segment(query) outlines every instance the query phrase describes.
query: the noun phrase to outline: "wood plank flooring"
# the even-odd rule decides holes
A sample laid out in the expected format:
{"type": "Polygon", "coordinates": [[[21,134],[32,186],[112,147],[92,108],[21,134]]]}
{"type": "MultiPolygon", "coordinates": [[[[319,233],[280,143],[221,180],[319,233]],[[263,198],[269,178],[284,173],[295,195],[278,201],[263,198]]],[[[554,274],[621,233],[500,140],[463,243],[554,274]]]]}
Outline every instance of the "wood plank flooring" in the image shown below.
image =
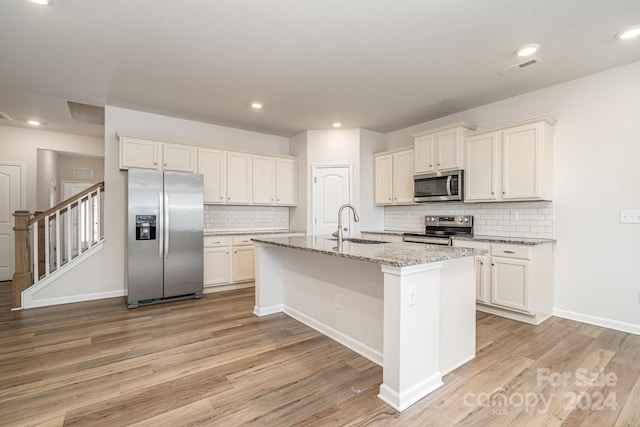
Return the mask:
{"type": "Polygon", "coordinates": [[[400,414],[376,398],[382,378],[382,369],[353,352],[281,313],[260,318],[252,314],[254,294],[252,289],[207,295],[203,298],[128,310],[122,298],[10,312],[10,282],[0,282],[0,426],[369,426],[640,426],[640,337],[553,317],[537,327],[490,315],[477,313],[477,358],[446,376],[442,387],[400,414]]]}

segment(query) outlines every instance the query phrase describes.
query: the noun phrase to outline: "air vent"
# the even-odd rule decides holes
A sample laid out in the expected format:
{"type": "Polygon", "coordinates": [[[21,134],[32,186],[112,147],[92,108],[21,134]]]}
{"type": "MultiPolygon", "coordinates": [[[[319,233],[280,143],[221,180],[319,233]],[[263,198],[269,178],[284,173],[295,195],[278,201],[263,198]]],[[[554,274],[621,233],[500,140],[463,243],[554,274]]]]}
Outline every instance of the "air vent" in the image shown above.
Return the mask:
{"type": "Polygon", "coordinates": [[[3,112],[0,111],[0,118],[2,119],[11,121],[12,119],[7,113],[3,112]]]}
{"type": "Polygon", "coordinates": [[[525,61],[505,68],[496,72],[502,76],[503,76],[520,70],[526,68],[530,67],[543,61],[538,57],[534,57],[536,58],[529,59],[525,61]]]}
{"type": "Polygon", "coordinates": [[[92,179],[93,177],[93,169],[83,168],[74,168],[74,177],[84,179],[92,179]]]}

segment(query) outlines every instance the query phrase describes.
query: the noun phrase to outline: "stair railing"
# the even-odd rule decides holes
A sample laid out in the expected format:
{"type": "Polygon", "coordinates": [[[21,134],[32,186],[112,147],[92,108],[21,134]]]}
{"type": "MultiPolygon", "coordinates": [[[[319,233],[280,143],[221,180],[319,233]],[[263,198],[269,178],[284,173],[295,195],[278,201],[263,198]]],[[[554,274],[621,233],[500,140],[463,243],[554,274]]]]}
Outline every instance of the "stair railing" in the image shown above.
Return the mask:
{"type": "Polygon", "coordinates": [[[18,211],[14,212],[15,222],[15,270],[12,286],[12,303],[14,308],[21,307],[21,295],[24,290],[44,279],[80,257],[86,252],[103,240],[102,226],[104,182],[100,182],[69,198],[41,213],[32,213],[28,211],[18,211]]]}

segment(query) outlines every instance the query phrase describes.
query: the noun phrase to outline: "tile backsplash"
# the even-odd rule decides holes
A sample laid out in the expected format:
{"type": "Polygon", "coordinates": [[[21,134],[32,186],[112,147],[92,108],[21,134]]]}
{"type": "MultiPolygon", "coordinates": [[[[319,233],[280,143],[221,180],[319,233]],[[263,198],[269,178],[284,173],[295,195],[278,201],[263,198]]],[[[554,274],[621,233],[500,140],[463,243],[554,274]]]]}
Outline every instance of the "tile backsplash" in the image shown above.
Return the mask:
{"type": "Polygon", "coordinates": [[[205,205],[204,214],[204,229],[214,231],[233,231],[256,230],[276,230],[289,229],[289,207],[261,206],[229,206],[205,205]]]}
{"type": "Polygon", "coordinates": [[[385,229],[412,232],[423,232],[425,223],[423,218],[427,215],[474,215],[474,233],[478,235],[541,238],[553,238],[553,202],[511,202],[503,203],[430,203],[406,206],[385,206],[385,229]]]}

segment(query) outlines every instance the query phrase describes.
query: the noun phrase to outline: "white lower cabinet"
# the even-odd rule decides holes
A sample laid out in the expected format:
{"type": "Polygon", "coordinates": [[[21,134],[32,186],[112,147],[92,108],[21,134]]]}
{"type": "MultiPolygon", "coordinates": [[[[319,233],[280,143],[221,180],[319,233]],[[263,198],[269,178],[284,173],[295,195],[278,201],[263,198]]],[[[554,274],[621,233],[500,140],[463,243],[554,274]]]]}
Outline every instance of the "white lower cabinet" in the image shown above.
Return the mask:
{"type": "Polygon", "coordinates": [[[253,254],[254,248],[251,240],[251,236],[239,236],[229,237],[207,236],[204,240],[204,269],[203,273],[204,281],[204,287],[209,289],[226,285],[231,285],[244,282],[249,282],[254,280],[254,263],[253,254]]]}
{"type": "Polygon", "coordinates": [[[527,245],[454,240],[454,246],[489,250],[489,254],[476,256],[476,298],[478,310],[534,324],[538,324],[551,316],[553,301],[552,260],[552,244],[527,245]]]}

